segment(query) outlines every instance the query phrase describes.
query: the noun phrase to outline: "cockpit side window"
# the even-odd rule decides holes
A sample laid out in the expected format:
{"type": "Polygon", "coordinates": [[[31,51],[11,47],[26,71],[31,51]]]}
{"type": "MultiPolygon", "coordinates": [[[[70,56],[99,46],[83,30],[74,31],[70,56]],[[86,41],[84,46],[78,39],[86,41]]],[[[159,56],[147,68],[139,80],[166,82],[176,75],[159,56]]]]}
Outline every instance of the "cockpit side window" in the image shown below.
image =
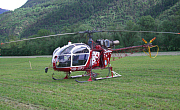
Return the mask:
{"type": "Polygon", "coordinates": [[[59,56],[57,57],[56,66],[59,67],[70,67],[71,63],[71,55],[61,55],[63,56],[59,56]]]}
{"type": "Polygon", "coordinates": [[[85,65],[88,59],[89,55],[90,54],[81,54],[79,55],[73,55],[73,59],[72,66],[74,66],[85,65]]]}

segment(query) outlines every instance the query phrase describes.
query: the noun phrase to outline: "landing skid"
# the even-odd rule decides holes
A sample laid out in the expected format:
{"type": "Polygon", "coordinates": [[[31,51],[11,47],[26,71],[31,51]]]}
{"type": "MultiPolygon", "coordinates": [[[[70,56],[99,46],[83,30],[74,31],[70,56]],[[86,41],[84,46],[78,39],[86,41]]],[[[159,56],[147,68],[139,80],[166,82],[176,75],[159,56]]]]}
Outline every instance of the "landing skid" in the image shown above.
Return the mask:
{"type": "Polygon", "coordinates": [[[94,73],[93,71],[92,75],[92,79],[90,75],[91,74],[87,74],[81,75],[71,76],[69,77],[70,74],[67,74],[65,78],[59,79],[57,79],[53,77],[54,73],[52,75],[52,79],[57,80],[67,79],[72,78],[77,78],[86,76],[90,76],[90,78],[86,81],[82,81],[74,80],[79,83],[89,82],[96,81],[104,79],[107,79],[114,78],[122,76],[122,75],[119,74],[113,71],[111,71],[111,76],[104,77],[94,78],[98,75],[100,75],[98,73],[94,73]]]}
{"type": "Polygon", "coordinates": [[[78,78],[86,76],[90,76],[88,75],[75,75],[77,76],[72,76],[69,78],[78,78]]]}
{"type": "MultiPolygon", "coordinates": [[[[54,73],[52,75],[52,79],[57,80],[63,80],[61,79],[57,79],[53,77],[54,73]]],[[[64,79],[64,78],[63,77],[63,79],[64,79]]]]}
{"type": "Polygon", "coordinates": [[[72,76],[71,76],[67,74],[65,78],[59,79],[54,78],[54,72],[52,75],[52,79],[57,80],[67,79],[74,78],[78,78],[86,76],[89,76],[89,74],[80,75],[72,76]],[[70,76],[70,77],[69,78],[69,76],[70,76]]]}
{"type": "MultiPolygon", "coordinates": [[[[91,82],[89,81],[81,81],[75,80],[76,82],[80,83],[91,82]]],[[[93,80],[91,81],[95,81],[97,80],[93,80]]]]}
{"type": "Polygon", "coordinates": [[[122,75],[119,74],[113,71],[110,72],[112,72],[112,76],[102,77],[97,78],[93,78],[93,80],[83,81],[74,80],[77,81],[75,82],[82,83],[87,82],[96,81],[104,79],[107,79],[114,78],[122,76],[122,75]]]}
{"type": "Polygon", "coordinates": [[[122,75],[118,75],[114,76],[113,77],[111,76],[103,77],[95,78],[95,80],[98,80],[107,79],[119,77],[122,75]]]}

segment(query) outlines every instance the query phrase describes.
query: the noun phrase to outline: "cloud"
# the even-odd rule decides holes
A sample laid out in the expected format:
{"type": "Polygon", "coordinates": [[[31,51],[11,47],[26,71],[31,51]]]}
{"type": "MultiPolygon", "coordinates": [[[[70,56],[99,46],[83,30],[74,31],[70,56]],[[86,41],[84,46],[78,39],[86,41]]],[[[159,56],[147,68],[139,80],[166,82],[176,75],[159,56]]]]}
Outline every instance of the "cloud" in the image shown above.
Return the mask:
{"type": "Polygon", "coordinates": [[[0,8],[4,9],[13,10],[18,8],[25,4],[27,1],[28,0],[0,0],[0,8]]]}

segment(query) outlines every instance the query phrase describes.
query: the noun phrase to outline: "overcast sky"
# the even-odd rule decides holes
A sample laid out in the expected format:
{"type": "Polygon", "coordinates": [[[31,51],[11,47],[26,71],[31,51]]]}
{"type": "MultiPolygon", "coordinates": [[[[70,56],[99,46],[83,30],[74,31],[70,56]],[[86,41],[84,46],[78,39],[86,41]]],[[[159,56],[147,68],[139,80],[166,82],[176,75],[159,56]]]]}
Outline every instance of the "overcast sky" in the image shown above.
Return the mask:
{"type": "Polygon", "coordinates": [[[28,0],[0,0],[0,8],[4,9],[13,10],[18,8],[25,4],[28,0]]]}

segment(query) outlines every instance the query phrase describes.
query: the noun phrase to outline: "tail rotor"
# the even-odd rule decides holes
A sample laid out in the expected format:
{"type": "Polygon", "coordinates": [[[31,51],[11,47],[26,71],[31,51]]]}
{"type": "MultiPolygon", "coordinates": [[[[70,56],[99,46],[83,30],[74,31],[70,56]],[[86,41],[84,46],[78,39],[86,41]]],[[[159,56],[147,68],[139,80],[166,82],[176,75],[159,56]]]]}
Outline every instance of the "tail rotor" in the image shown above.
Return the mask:
{"type": "Polygon", "coordinates": [[[143,50],[144,53],[147,54],[150,58],[155,58],[158,55],[159,49],[158,45],[152,45],[152,43],[156,38],[155,36],[153,39],[150,40],[149,43],[144,38],[142,38],[143,42],[147,45],[149,46],[147,47],[148,53],[143,50]],[[157,52],[156,55],[154,57],[152,57],[152,55],[151,55],[151,48],[155,48],[156,47],[157,48],[157,52]],[[148,54],[149,53],[149,54],[148,54]]]}

